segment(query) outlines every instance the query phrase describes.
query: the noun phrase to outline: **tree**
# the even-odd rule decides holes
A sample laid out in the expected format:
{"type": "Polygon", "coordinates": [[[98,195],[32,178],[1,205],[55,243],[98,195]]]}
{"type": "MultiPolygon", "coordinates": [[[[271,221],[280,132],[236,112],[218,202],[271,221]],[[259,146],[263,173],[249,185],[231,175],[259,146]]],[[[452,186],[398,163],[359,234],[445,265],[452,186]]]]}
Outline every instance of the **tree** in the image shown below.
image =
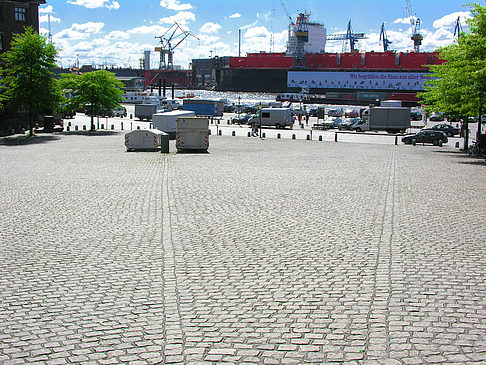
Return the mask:
{"type": "MultiPolygon", "coordinates": [[[[442,111],[465,116],[465,123],[467,128],[468,116],[473,116],[479,114],[477,141],[481,132],[481,116],[486,98],[486,7],[471,3],[470,8],[473,17],[467,21],[470,28],[469,33],[460,34],[457,43],[438,49],[440,58],[444,60],[443,64],[429,66],[432,72],[430,80],[426,82],[425,92],[418,94],[423,100],[427,111],[442,111]]],[[[468,140],[468,133],[465,133],[465,148],[467,148],[468,140]]]]}
{"type": "Polygon", "coordinates": [[[71,89],[73,96],[69,101],[69,108],[84,107],[91,116],[91,130],[95,130],[94,121],[94,115],[99,115],[104,110],[110,110],[118,106],[122,99],[124,84],[116,78],[115,74],[104,70],[97,70],[99,71],[90,72],[79,75],[73,74],[65,74],[61,75],[61,84],[63,89],[71,89]]]}
{"type": "Polygon", "coordinates": [[[26,27],[24,33],[14,35],[11,44],[11,48],[1,56],[4,62],[4,66],[0,68],[0,73],[3,77],[0,89],[3,93],[2,98],[12,107],[27,114],[31,137],[33,134],[33,126],[34,116],[46,113],[50,114],[57,110],[62,97],[58,84],[50,70],[55,67],[55,59],[57,52],[52,44],[47,43],[46,38],[36,33],[32,27],[26,27]]]}

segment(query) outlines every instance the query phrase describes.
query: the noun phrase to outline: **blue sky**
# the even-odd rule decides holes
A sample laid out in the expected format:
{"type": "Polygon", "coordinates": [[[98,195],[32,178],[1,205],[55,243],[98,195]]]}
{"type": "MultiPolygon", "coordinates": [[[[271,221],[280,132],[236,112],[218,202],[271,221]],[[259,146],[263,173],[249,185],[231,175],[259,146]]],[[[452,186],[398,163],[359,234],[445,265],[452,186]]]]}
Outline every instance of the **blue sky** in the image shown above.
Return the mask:
{"type": "MultiPolygon", "coordinates": [[[[385,22],[388,38],[392,41],[391,48],[400,51],[408,51],[413,48],[410,39],[410,27],[405,0],[373,0],[367,1],[349,0],[335,1],[325,0],[247,0],[243,1],[219,0],[47,0],[47,4],[40,6],[41,33],[47,34],[48,24],[47,19],[50,14],[52,35],[60,56],[59,62],[65,67],[79,59],[80,64],[102,64],[137,67],[144,50],[152,50],[152,67],[158,66],[158,55],[153,51],[159,41],[155,37],[163,34],[175,21],[200,39],[189,37],[175,50],[174,64],[188,67],[192,58],[205,58],[211,55],[234,56],[238,55],[238,30],[242,28],[242,53],[265,51],[285,51],[289,21],[286,11],[294,20],[300,10],[310,12],[312,20],[324,24],[328,34],[345,32],[348,21],[352,21],[353,31],[367,33],[368,39],[360,41],[359,48],[365,51],[380,51],[379,36],[381,24],[385,22]]],[[[411,0],[413,11],[421,19],[424,38],[422,50],[430,51],[453,42],[454,22],[460,15],[464,27],[469,14],[464,1],[446,0],[411,0]]],[[[342,41],[326,43],[326,52],[338,52],[342,50],[342,41]]]]}

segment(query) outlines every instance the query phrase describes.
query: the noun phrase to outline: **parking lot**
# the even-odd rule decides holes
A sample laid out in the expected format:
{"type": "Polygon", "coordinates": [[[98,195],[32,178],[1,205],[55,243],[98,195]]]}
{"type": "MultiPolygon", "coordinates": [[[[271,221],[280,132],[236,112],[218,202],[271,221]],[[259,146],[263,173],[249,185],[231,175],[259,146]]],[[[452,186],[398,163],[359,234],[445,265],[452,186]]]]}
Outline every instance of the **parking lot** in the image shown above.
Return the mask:
{"type": "Polygon", "coordinates": [[[418,146],[291,139],[235,137],[211,134],[209,154],[177,154],[171,141],[171,153],[125,153],[123,132],[109,131],[93,133],[73,132],[35,137],[33,142],[18,145],[11,141],[0,144],[0,158],[3,168],[0,190],[3,197],[0,224],[0,360],[2,364],[36,363],[165,364],[172,363],[251,363],[274,364],[328,363],[412,364],[435,363],[486,363],[486,242],[484,185],[485,159],[468,158],[451,147],[418,146]]]}

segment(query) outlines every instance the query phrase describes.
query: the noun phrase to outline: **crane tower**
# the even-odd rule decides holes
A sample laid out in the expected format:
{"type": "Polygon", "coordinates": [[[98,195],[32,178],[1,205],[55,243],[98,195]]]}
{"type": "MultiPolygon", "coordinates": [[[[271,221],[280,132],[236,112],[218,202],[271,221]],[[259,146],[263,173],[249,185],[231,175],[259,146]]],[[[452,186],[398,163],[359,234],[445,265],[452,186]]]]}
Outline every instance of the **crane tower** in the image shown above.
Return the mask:
{"type": "Polygon", "coordinates": [[[420,33],[421,20],[417,17],[417,15],[413,13],[412,6],[410,0],[406,0],[406,6],[407,14],[409,18],[411,25],[412,33],[411,40],[413,40],[414,47],[414,51],[416,52],[420,52],[420,46],[422,43],[423,37],[420,33]]]}

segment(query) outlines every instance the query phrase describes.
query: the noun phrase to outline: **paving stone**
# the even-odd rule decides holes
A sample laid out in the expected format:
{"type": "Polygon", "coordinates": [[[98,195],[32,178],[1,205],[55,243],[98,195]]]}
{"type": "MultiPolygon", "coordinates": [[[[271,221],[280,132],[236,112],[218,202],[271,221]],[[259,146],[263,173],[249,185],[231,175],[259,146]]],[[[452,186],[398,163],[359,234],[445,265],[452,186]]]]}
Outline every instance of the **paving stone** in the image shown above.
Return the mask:
{"type": "Polygon", "coordinates": [[[117,364],[124,361],[134,363],[350,363],[483,363],[486,359],[484,342],[486,289],[484,166],[451,148],[378,144],[211,137],[210,154],[125,153],[122,132],[89,135],[67,133],[20,146],[0,145],[2,208],[0,212],[0,362],[5,364],[31,361],[117,364]]]}

